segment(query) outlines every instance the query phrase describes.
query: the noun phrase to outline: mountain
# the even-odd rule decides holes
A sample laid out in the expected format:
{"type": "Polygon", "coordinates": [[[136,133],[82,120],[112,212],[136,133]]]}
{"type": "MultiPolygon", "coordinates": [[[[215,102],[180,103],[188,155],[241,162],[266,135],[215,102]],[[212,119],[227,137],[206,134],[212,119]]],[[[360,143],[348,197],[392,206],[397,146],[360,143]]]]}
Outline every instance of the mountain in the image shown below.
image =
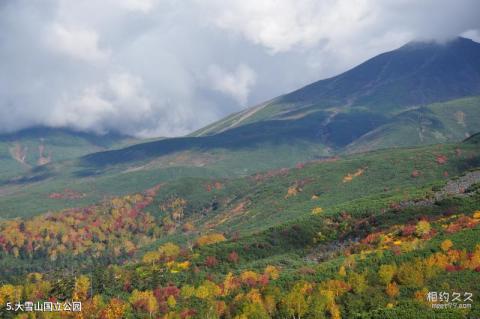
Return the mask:
{"type": "MultiPolygon", "coordinates": [[[[24,166],[12,159],[8,149],[13,147],[11,142],[4,152],[11,166],[16,165],[17,171],[9,170],[9,178],[0,183],[0,206],[5,216],[26,215],[40,212],[41,208],[57,209],[93,203],[105,197],[135,192],[158,183],[185,177],[223,177],[246,176],[262,171],[294,166],[302,163],[379,149],[420,145],[458,142],[480,131],[480,44],[462,37],[443,44],[432,42],[412,42],[396,50],[381,54],[338,76],[317,82],[226,118],[187,136],[135,143],[126,147],[111,147],[101,152],[96,144],[77,152],[81,157],[34,167],[17,177],[24,166]],[[68,198],[48,198],[53,194],[62,192],[67,188],[86,195],[79,200],[68,198]]],[[[39,145],[28,148],[36,149],[39,145]]]]}
{"type": "MultiPolygon", "coordinates": [[[[307,127],[302,128],[311,132],[319,143],[323,143],[335,149],[341,149],[366,134],[376,130],[377,132],[392,131],[391,126],[401,126],[410,119],[427,117],[427,121],[439,122],[437,127],[432,128],[438,138],[428,139],[415,138],[410,140],[410,145],[448,141],[458,141],[480,129],[478,121],[467,126],[462,123],[467,116],[457,109],[456,101],[440,108],[434,103],[451,101],[480,95],[480,44],[466,38],[458,38],[447,43],[425,42],[411,42],[395,50],[381,54],[340,75],[313,83],[293,92],[233,115],[193,133],[192,136],[204,136],[217,134],[229,130],[254,123],[268,123],[280,120],[283,125],[306,118],[318,118],[307,127]],[[463,125],[457,135],[450,133],[443,123],[452,119],[463,125]],[[442,114],[430,113],[432,107],[444,109],[442,114]]],[[[480,110],[478,99],[466,102],[474,105],[468,109],[478,118],[480,110]]],[[[414,130],[423,130],[422,125],[425,121],[417,121],[414,130]]],[[[402,140],[401,132],[398,132],[399,140],[402,140]]],[[[396,146],[404,145],[404,141],[396,146]]]]}
{"type": "MultiPolygon", "coordinates": [[[[197,131],[188,136],[133,146],[127,149],[90,155],[85,158],[85,163],[107,165],[130,162],[162,156],[190,149],[200,150],[254,148],[260,145],[265,148],[302,142],[315,149],[315,154],[333,155],[338,153],[366,151],[380,148],[451,142],[460,141],[480,130],[480,44],[466,38],[458,38],[445,43],[429,42],[411,42],[395,50],[381,54],[340,75],[313,83],[305,87],[226,118],[197,131]]],[[[299,155],[299,160],[305,160],[299,155]]]]}
{"type": "Polygon", "coordinates": [[[338,76],[316,82],[300,89],[227,118],[198,131],[193,135],[206,135],[216,133],[248,123],[270,119],[287,119],[294,116],[299,117],[307,115],[316,110],[327,110],[333,108],[367,109],[383,114],[395,113],[408,108],[428,105],[434,102],[445,101],[468,96],[480,95],[480,44],[466,38],[458,38],[447,43],[425,42],[411,42],[395,50],[381,54],[338,76]]]}
{"type": "Polygon", "coordinates": [[[352,142],[345,147],[344,151],[349,153],[366,151],[383,148],[442,143],[447,143],[464,139],[480,131],[480,97],[476,96],[430,104],[424,107],[414,109],[403,112],[394,117],[390,122],[370,131],[352,142]]]}
{"type": "Polygon", "coordinates": [[[124,147],[138,141],[133,138],[114,134],[98,135],[73,131],[66,129],[58,129],[42,127],[37,127],[23,130],[15,133],[0,135],[0,179],[5,178],[10,178],[18,175],[23,174],[33,168],[56,162],[75,158],[86,154],[100,151],[116,147],[124,147]]]}
{"type": "Polygon", "coordinates": [[[336,78],[325,80],[227,118],[189,136],[145,142],[114,135],[99,136],[63,130],[39,128],[0,136],[0,318],[24,317],[8,309],[14,302],[28,311],[26,300],[54,302],[58,318],[72,318],[68,301],[81,302],[81,318],[403,318],[480,318],[480,308],[473,302],[480,292],[480,132],[478,77],[478,44],[461,38],[445,44],[413,43],[375,58],[336,78]],[[462,298],[460,307],[451,306],[455,298],[462,298]]]}

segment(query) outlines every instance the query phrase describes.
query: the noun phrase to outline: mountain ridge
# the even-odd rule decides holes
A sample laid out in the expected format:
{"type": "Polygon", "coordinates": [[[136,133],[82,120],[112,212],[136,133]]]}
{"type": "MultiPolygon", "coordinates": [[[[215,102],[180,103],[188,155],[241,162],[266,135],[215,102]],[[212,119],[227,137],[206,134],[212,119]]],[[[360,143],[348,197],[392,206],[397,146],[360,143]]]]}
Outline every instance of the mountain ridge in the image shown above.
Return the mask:
{"type": "Polygon", "coordinates": [[[126,149],[124,156],[120,155],[123,151],[89,155],[84,158],[91,162],[108,162],[107,155],[111,153],[113,162],[119,157],[126,159],[135,152],[137,158],[144,156],[160,156],[166,152],[180,151],[189,146],[201,149],[243,147],[253,147],[273,137],[276,142],[291,143],[297,140],[307,141],[316,147],[324,148],[329,154],[372,150],[377,148],[430,144],[459,141],[480,130],[480,121],[467,119],[480,119],[480,63],[480,44],[466,38],[458,38],[447,43],[425,42],[410,42],[395,50],[380,54],[337,76],[315,82],[302,88],[234,114],[183,137],[145,144],[126,149]],[[404,122],[413,127],[413,131],[420,131],[417,137],[407,139],[402,129],[404,122]],[[390,142],[384,143],[378,132],[387,132],[390,142]],[[376,142],[372,143],[368,134],[375,136],[376,142]],[[400,88],[398,92],[394,92],[395,86],[400,88]]]}
{"type": "MultiPolygon", "coordinates": [[[[262,116],[256,115],[260,120],[268,118],[282,119],[297,112],[313,111],[310,109],[339,109],[347,107],[365,108],[387,114],[399,111],[398,106],[409,107],[429,104],[467,96],[480,95],[480,45],[472,40],[464,38],[457,38],[446,43],[412,41],[395,50],[382,53],[339,75],[315,82],[261,104],[262,116]],[[400,92],[389,92],[399,88],[392,87],[390,83],[400,81],[400,92]],[[446,70],[455,76],[454,81],[446,82],[446,70]],[[394,96],[398,101],[391,102],[381,96],[386,94],[390,97],[394,96]],[[427,72],[424,77],[414,79],[422,70],[427,72]],[[381,85],[380,92],[375,92],[375,85],[381,85]],[[405,83],[405,78],[414,80],[411,84],[405,83]],[[433,87],[425,87],[425,82],[433,83],[433,87]],[[461,68],[457,66],[463,62],[467,61],[461,68]]],[[[217,130],[197,131],[195,136],[215,134],[233,126],[218,126],[214,122],[213,126],[217,126],[217,130]]],[[[226,118],[237,119],[252,109],[248,109],[226,118]]],[[[242,123],[237,121],[236,126],[242,123]]],[[[251,108],[256,110],[259,106],[251,108]]]]}

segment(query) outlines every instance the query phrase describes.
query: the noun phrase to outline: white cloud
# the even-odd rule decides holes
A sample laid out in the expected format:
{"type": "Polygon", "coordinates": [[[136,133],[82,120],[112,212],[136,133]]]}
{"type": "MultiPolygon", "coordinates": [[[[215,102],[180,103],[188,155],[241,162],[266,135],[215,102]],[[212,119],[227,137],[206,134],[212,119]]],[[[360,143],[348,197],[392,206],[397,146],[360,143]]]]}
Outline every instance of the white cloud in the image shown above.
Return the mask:
{"type": "Polygon", "coordinates": [[[470,29],[472,30],[468,30],[461,35],[464,37],[469,38],[475,41],[476,42],[480,42],[480,29],[470,29]]]}
{"type": "Polygon", "coordinates": [[[49,125],[56,127],[71,127],[81,130],[93,130],[98,133],[104,133],[116,128],[121,127],[123,132],[129,134],[135,134],[150,120],[156,117],[156,111],[149,98],[147,90],[144,88],[142,79],[129,73],[118,73],[111,75],[103,82],[90,86],[86,88],[76,96],[64,96],[59,100],[54,109],[47,119],[49,125]]]}
{"type": "Polygon", "coordinates": [[[98,62],[105,61],[110,56],[110,52],[107,50],[102,50],[99,46],[99,35],[93,30],[77,27],[69,27],[56,23],[47,29],[46,36],[46,41],[51,49],[62,53],[79,60],[83,60],[91,62],[98,62]]]}
{"type": "Polygon", "coordinates": [[[185,134],[235,111],[290,91],[316,80],[339,73],[383,51],[394,49],[405,42],[418,38],[445,39],[462,33],[477,40],[480,27],[480,14],[477,0],[443,0],[357,0],[345,1],[323,0],[184,0],[84,0],[80,1],[58,0],[33,1],[29,0],[0,1],[0,128],[0,133],[38,125],[65,126],[96,132],[114,131],[144,136],[185,134]]]}
{"type": "Polygon", "coordinates": [[[238,33],[253,43],[264,46],[273,54],[294,49],[307,49],[320,45],[327,44],[332,48],[357,44],[360,40],[365,42],[389,34],[395,38],[400,34],[410,38],[415,37],[440,38],[456,36],[465,30],[465,26],[471,24],[478,25],[479,15],[476,11],[469,11],[477,2],[473,0],[467,0],[452,2],[445,0],[438,1],[432,0],[421,1],[411,0],[396,1],[374,0],[352,0],[348,1],[328,0],[265,0],[261,1],[253,0],[230,1],[227,5],[223,0],[197,0],[207,8],[204,12],[213,24],[228,31],[238,33]]]}
{"type": "Polygon", "coordinates": [[[145,13],[147,13],[151,11],[156,6],[158,1],[156,0],[116,0],[120,5],[129,10],[135,11],[139,11],[145,13]]]}
{"type": "Polygon", "coordinates": [[[208,70],[208,76],[211,84],[214,89],[231,96],[241,105],[245,105],[250,91],[256,80],[256,75],[253,69],[244,64],[240,64],[234,71],[230,72],[226,71],[217,65],[211,65],[208,70]]]}
{"type": "Polygon", "coordinates": [[[325,1],[305,0],[288,0],[284,1],[268,0],[261,1],[251,0],[235,1],[225,5],[223,1],[209,1],[212,9],[208,10],[215,24],[222,28],[243,34],[246,38],[269,49],[273,53],[287,51],[296,46],[305,47],[310,47],[317,44],[320,40],[349,33],[353,27],[358,28],[369,23],[368,13],[371,8],[365,0],[343,1],[329,0],[325,1]]]}

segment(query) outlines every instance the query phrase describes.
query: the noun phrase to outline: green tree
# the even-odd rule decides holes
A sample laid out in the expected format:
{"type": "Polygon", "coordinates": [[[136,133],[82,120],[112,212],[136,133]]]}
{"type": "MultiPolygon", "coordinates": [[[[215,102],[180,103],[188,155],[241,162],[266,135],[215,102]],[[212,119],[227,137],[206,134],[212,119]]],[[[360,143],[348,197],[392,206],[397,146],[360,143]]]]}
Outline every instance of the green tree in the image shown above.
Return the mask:
{"type": "MultiPolygon", "coordinates": [[[[249,319],[269,319],[270,317],[264,307],[260,303],[256,302],[246,302],[243,307],[242,310],[242,316],[249,319]]],[[[240,318],[242,318],[241,315],[240,318]]]]}
{"type": "Polygon", "coordinates": [[[404,263],[399,266],[397,275],[398,281],[402,284],[412,287],[422,287],[424,283],[424,278],[423,271],[424,267],[421,261],[417,260],[413,262],[404,263]]]}
{"type": "Polygon", "coordinates": [[[396,265],[392,264],[387,264],[389,265],[381,265],[378,272],[379,279],[380,279],[382,283],[386,285],[386,284],[390,283],[396,273],[397,269],[396,265]]]}
{"type": "Polygon", "coordinates": [[[326,318],[325,312],[327,308],[328,304],[328,299],[324,294],[320,293],[322,292],[318,289],[313,292],[313,293],[309,298],[308,302],[309,306],[306,316],[306,318],[311,319],[322,319],[326,318]]]}
{"type": "Polygon", "coordinates": [[[360,274],[353,272],[349,274],[348,283],[351,286],[354,293],[359,294],[363,292],[367,287],[367,282],[365,274],[360,274]]]}

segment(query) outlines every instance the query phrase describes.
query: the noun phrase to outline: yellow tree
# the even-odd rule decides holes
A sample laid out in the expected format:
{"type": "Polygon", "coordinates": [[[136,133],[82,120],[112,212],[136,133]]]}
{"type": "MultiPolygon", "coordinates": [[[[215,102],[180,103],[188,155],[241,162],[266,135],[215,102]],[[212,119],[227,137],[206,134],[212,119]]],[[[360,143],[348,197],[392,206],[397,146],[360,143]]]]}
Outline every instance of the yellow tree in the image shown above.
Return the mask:
{"type": "Polygon", "coordinates": [[[104,301],[100,295],[96,295],[92,298],[82,302],[82,311],[78,313],[75,317],[77,319],[84,319],[97,318],[98,315],[102,313],[102,312],[105,307],[104,301]]]}
{"type": "Polygon", "coordinates": [[[238,287],[239,286],[238,281],[235,277],[230,271],[225,277],[223,284],[224,293],[225,295],[229,295],[232,291],[236,290],[238,287]]]}
{"type": "Polygon", "coordinates": [[[218,287],[214,282],[207,280],[200,285],[200,286],[196,288],[195,292],[195,296],[200,299],[210,299],[216,296],[220,295],[221,291],[220,287],[218,287]]]}
{"type": "Polygon", "coordinates": [[[13,302],[14,302],[15,299],[11,298],[15,296],[15,287],[12,285],[4,285],[0,287],[0,305],[4,306],[8,301],[13,302]]]}
{"type": "Polygon", "coordinates": [[[267,265],[264,271],[264,274],[267,274],[270,279],[275,280],[279,278],[280,273],[277,267],[271,265],[267,265]]]}
{"type": "Polygon", "coordinates": [[[193,286],[189,285],[186,285],[182,287],[180,291],[180,294],[183,298],[188,299],[192,297],[195,293],[195,288],[193,286]]]}
{"type": "Polygon", "coordinates": [[[158,310],[158,304],[153,292],[149,290],[143,291],[134,290],[131,295],[129,299],[130,302],[137,311],[144,311],[149,313],[150,317],[158,310]]]}
{"type": "Polygon", "coordinates": [[[208,245],[220,242],[227,240],[226,239],[224,235],[219,233],[214,233],[210,234],[201,236],[197,239],[196,244],[199,246],[208,245]]]}
{"type": "Polygon", "coordinates": [[[394,282],[390,283],[388,283],[385,290],[387,295],[392,298],[396,297],[399,293],[399,289],[396,283],[394,282]]]}
{"type": "Polygon", "coordinates": [[[416,234],[421,237],[429,233],[431,229],[431,226],[429,222],[425,220],[422,220],[417,223],[415,231],[416,234]]]}
{"type": "Polygon", "coordinates": [[[19,301],[22,295],[22,290],[21,286],[14,286],[10,284],[7,284],[0,287],[0,305],[4,306],[6,302],[14,302],[19,301]]]}
{"type": "Polygon", "coordinates": [[[441,244],[441,249],[445,252],[449,251],[452,246],[453,246],[453,242],[449,239],[444,240],[441,244]]]}
{"type": "Polygon", "coordinates": [[[329,310],[332,319],[342,319],[340,309],[337,304],[334,303],[330,305],[329,310]]]}
{"type": "Polygon", "coordinates": [[[172,295],[170,295],[167,299],[167,304],[169,307],[169,308],[173,309],[175,308],[177,303],[175,297],[172,295]]]}
{"type": "Polygon", "coordinates": [[[142,259],[143,263],[153,265],[161,259],[161,253],[157,251],[150,251],[145,254],[142,259]]]}
{"type": "Polygon", "coordinates": [[[300,318],[304,316],[308,310],[308,304],[306,299],[306,295],[304,291],[305,282],[297,282],[292,289],[284,298],[283,302],[289,315],[295,318],[300,318]]]}
{"type": "Polygon", "coordinates": [[[351,290],[351,286],[342,280],[338,280],[332,279],[323,282],[319,284],[320,289],[333,293],[333,296],[336,297],[340,296],[347,292],[347,291],[351,290]]]}
{"type": "Polygon", "coordinates": [[[397,277],[400,283],[407,285],[411,287],[419,287],[423,286],[425,278],[423,273],[425,266],[421,261],[417,260],[415,261],[401,264],[398,269],[397,277]]]}
{"type": "Polygon", "coordinates": [[[86,300],[88,296],[88,292],[90,288],[90,280],[87,276],[83,275],[82,275],[77,278],[76,278],[74,291],[73,292],[73,296],[72,296],[74,300],[86,300]]]}
{"type": "Polygon", "coordinates": [[[250,302],[255,303],[262,303],[262,297],[260,292],[258,289],[254,288],[255,289],[251,289],[246,295],[246,297],[250,302]]]}
{"type": "Polygon", "coordinates": [[[265,309],[262,305],[262,304],[254,302],[249,302],[247,301],[244,305],[242,309],[242,314],[234,318],[245,319],[251,318],[262,319],[267,319],[271,318],[265,309]]]}
{"type": "Polygon", "coordinates": [[[177,257],[180,252],[180,247],[175,244],[171,243],[172,242],[168,242],[164,244],[159,248],[159,253],[166,258],[173,259],[177,257]]]}
{"type": "Polygon", "coordinates": [[[127,304],[121,300],[116,298],[112,298],[106,307],[101,313],[101,318],[104,319],[122,319],[124,316],[125,312],[127,308],[127,304]]]}
{"type": "Polygon", "coordinates": [[[477,245],[471,256],[469,261],[467,267],[471,269],[480,269],[480,245],[477,245]]]}
{"type": "Polygon", "coordinates": [[[268,294],[264,296],[264,307],[267,312],[271,315],[273,315],[276,310],[276,305],[277,307],[275,296],[268,294]]]}
{"type": "Polygon", "coordinates": [[[242,283],[251,286],[255,285],[257,283],[260,276],[256,272],[248,270],[249,271],[245,271],[240,274],[240,278],[242,283]]]}

